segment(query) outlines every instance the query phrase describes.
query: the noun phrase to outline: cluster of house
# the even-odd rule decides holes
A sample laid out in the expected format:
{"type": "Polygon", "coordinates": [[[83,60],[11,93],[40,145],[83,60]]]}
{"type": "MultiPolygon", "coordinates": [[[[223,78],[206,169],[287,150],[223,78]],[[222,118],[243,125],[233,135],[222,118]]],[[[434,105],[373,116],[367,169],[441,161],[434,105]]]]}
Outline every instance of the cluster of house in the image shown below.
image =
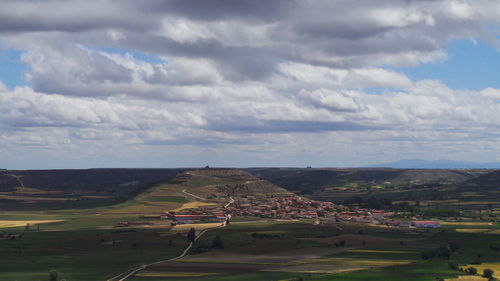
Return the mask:
{"type": "MultiPolygon", "coordinates": [[[[263,218],[286,219],[292,219],[309,218],[327,220],[338,222],[341,221],[384,225],[392,227],[436,228],[441,226],[440,222],[436,221],[420,221],[415,218],[411,221],[405,221],[390,219],[395,213],[379,210],[358,208],[358,209],[351,210],[341,205],[336,205],[331,202],[318,201],[306,199],[296,195],[287,195],[283,196],[264,197],[250,196],[240,197],[223,206],[190,209],[186,209],[179,212],[165,212],[159,215],[150,216],[146,215],[140,218],[153,218],[171,220],[173,224],[182,224],[214,222],[225,222],[232,216],[254,216],[263,218]]],[[[145,225],[151,223],[145,222],[121,222],[119,226],[145,225]]]]}
{"type": "Polygon", "coordinates": [[[265,197],[261,198],[250,196],[246,198],[240,198],[232,204],[226,208],[226,212],[236,216],[255,216],[265,218],[287,219],[306,218],[317,218],[325,215],[340,207],[332,203],[305,199],[301,197],[293,195],[285,195],[287,196],[265,197]]]}
{"type": "Polygon", "coordinates": [[[335,214],[335,218],[339,221],[348,221],[353,222],[374,224],[385,225],[391,227],[405,227],[428,228],[436,228],[441,227],[440,221],[420,221],[415,218],[411,221],[403,221],[399,220],[387,219],[395,214],[392,212],[386,212],[381,210],[363,209],[357,209],[350,211],[343,211],[335,214]]]}

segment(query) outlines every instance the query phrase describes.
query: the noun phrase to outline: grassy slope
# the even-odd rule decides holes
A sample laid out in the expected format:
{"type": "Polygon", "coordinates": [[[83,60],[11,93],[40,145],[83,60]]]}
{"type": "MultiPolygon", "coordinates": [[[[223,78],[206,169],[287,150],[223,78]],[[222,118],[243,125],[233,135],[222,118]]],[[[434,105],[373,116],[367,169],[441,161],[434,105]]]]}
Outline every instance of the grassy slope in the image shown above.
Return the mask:
{"type": "MultiPolygon", "coordinates": [[[[100,229],[99,227],[112,225],[119,221],[129,221],[140,220],[135,213],[113,212],[125,208],[135,208],[142,211],[147,204],[180,204],[178,197],[187,196],[181,192],[185,188],[194,193],[198,194],[215,183],[224,184],[235,180],[194,177],[187,181],[183,180],[170,185],[158,185],[132,200],[116,206],[99,208],[36,212],[0,212],[0,219],[64,219],[66,222],[43,225],[41,231],[24,231],[23,227],[3,231],[22,234],[23,238],[15,240],[0,240],[0,258],[3,268],[0,274],[0,280],[17,280],[22,281],[47,279],[48,270],[57,269],[66,280],[101,280],[143,263],[171,257],[179,254],[186,243],[185,237],[168,231],[168,229],[151,229],[137,228],[135,232],[113,232],[118,229],[100,229]],[[155,198],[161,196],[167,199],[158,202],[155,198]],[[137,250],[133,248],[133,242],[138,244],[137,250]],[[173,240],[173,245],[169,246],[169,240],[173,240]]],[[[332,268],[340,260],[349,258],[355,261],[371,260],[383,257],[384,260],[415,260],[414,265],[391,267],[349,273],[318,275],[303,273],[255,271],[246,273],[241,271],[227,270],[216,276],[181,279],[188,281],[213,280],[285,280],[302,276],[307,280],[399,280],[394,276],[404,276],[406,280],[431,280],[437,276],[444,277],[458,273],[449,270],[446,265],[448,261],[438,260],[423,263],[418,256],[419,248],[403,247],[398,243],[392,244],[383,241],[424,240],[434,244],[445,244],[452,240],[463,247],[452,258],[464,264],[470,263],[481,253],[484,261],[500,261],[499,253],[489,250],[489,245],[498,241],[498,235],[478,233],[455,233],[452,229],[468,227],[459,225],[446,226],[449,232],[427,233],[411,236],[396,232],[381,232],[379,228],[367,229],[363,225],[346,224],[343,231],[328,226],[314,227],[311,221],[283,222],[268,221],[256,221],[230,224],[228,228],[209,231],[197,244],[210,245],[216,235],[221,236],[225,246],[224,253],[237,254],[271,255],[289,250],[314,248],[321,249],[336,247],[325,239],[340,237],[346,240],[348,246],[362,247],[358,236],[351,236],[363,228],[365,237],[385,238],[376,242],[370,242],[363,248],[376,251],[363,253],[347,252],[327,256],[322,260],[317,258],[313,263],[332,268]],[[255,232],[280,235],[280,239],[255,239],[250,235],[255,232]],[[383,254],[375,250],[409,251],[409,253],[383,254]]],[[[132,280],[153,281],[173,279],[146,277],[137,277],[132,280]]],[[[207,271],[207,267],[201,267],[189,270],[207,271]]],[[[163,210],[165,206],[161,205],[156,211],[163,210]]],[[[165,271],[165,269],[154,268],[153,270],[165,271]]],[[[499,227],[495,226],[481,226],[487,228],[499,227]]]]}
{"type": "Polygon", "coordinates": [[[135,228],[111,228],[119,221],[145,221],[137,216],[141,214],[158,214],[164,211],[179,208],[182,204],[195,200],[181,191],[185,189],[195,193],[203,190],[207,183],[227,184],[235,181],[230,178],[209,179],[206,183],[206,178],[192,177],[169,184],[159,184],[154,186],[132,199],[120,204],[86,209],[74,209],[31,211],[0,211],[0,220],[64,220],[63,222],[40,225],[40,231],[34,224],[27,232],[24,227],[0,229],[0,234],[14,233],[23,236],[14,240],[0,238],[0,258],[3,268],[0,274],[0,280],[30,280],[46,279],[50,269],[57,269],[68,280],[101,280],[147,262],[155,261],[178,255],[188,245],[184,233],[168,232],[168,226],[159,229],[135,228]],[[132,229],[137,232],[119,232],[132,229]],[[137,249],[133,249],[133,243],[137,243],[137,249]],[[173,241],[173,246],[169,246],[169,240],[173,241]]]}
{"type": "Polygon", "coordinates": [[[301,193],[313,199],[330,201],[338,203],[343,203],[353,197],[384,199],[389,199],[396,202],[407,201],[423,201],[430,206],[436,208],[469,209],[479,209],[489,207],[500,207],[500,194],[498,182],[500,171],[484,170],[453,170],[431,169],[394,169],[380,168],[326,169],[322,168],[316,169],[290,168],[252,168],[246,170],[255,175],[261,177],[287,189],[301,193]]]}
{"type": "Polygon", "coordinates": [[[186,169],[88,169],[86,170],[48,170],[0,171],[0,210],[37,210],[83,208],[90,208],[98,206],[112,205],[129,199],[140,193],[153,184],[170,180],[178,173],[186,169]]]}

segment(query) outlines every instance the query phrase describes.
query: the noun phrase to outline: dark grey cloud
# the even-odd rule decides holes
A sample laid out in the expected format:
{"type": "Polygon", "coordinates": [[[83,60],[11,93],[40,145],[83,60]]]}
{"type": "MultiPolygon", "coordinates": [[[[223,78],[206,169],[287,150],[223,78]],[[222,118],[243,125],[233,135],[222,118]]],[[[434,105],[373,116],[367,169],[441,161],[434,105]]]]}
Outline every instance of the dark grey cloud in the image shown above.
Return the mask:
{"type": "MultiPolygon", "coordinates": [[[[209,59],[218,65],[221,73],[229,80],[246,80],[265,81],[276,72],[278,62],[291,61],[341,68],[387,65],[412,65],[435,60],[439,52],[451,39],[478,36],[494,38],[494,34],[487,34],[483,26],[494,18],[481,10],[494,5],[491,1],[442,1],[366,0],[353,1],[339,0],[332,1],[242,0],[191,1],[175,0],[118,1],[104,0],[93,2],[79,1],[5,1],[0,12],[0,31],[18,35],[30,31],[59,31],[61,39],[44,44],[66,44],[62,38],[91,42],[97,47],[128,48],[165,56],[209,59]],[[115,30],[116,38],[111,41],[106,31],[115,30]],[[183,38],[182,40],[165,31],[165,27],[183,38]],[[101,31],[102,35],[96,35],[94,31],[101,31]]],[[[27,33],[25,37],[38,39],[27,33]]]]}
{"type": "Polygon", "coordinates": [[[382,66],[408,66],[445,59],[450,40],[468,38],[496,41],[499,29],[485,27],[497,26],[500,2],[485,0],[444,0],[422,1],[394,0],[313,0],[309,1],[259,0],[125,0],[67,1],[5,0],[0,5],[0,38],[2,46],[21,50],[23,62],[27,65],[27,86],[9,90],[0,83],[0,160],[7,153],[15,154],[17,143],[81,149],[88,145],[90,155],[101,155],[110,151],[127,154],[134,148],[138,154],[149,148],[152,156],[163,150],[183,151],[191,157],[210,151],[226,156],[227,148],[244,148],[250,151],[277,153],[313,150],[330,159],[327,152],[351,151],[354,142],[360,153],[371,154],[413,152],[411,144],[423,140],[443,148],[455,139],[474,142],[485,151],[496,146],[499,106],[497,89],[473,92],[452,90],[438,81],[417,81],[382,66]],[[391,88],[387,91],[373,96],[363,90],[370,87],[391,88]],[[152,56],[155,60],[141,59],[140,53],[152,56]]]}
{"type": "Polygon", "coordinates": [[[140,30],[145,31],[157,27],[159,23],[157,19],[150,18],[140,14],[129,5],[125,5],[118,3],[120,1],[106,1],[100,0],[91,2],[78,0],[74,1],[59,1],[55,0],[39,1],[19,1],[7,0],[1,2],[0,17],[0,32],[14,33],[23,32],[37,32],[50,31],[73,32],[81,32],[91,30],[107,28],[115,28],[131,30],[140,30]]]}
{"type": "Polygon", "coordinates": [[[196,0],[187,1],[179,0],[154,0],[150,1],[131,1],[132,5],[136,5],[140,9],[149,12],[156,13],[161,12],[169,14],[184,16],[193,19],[211,21],[233,19],[244,19],[264,21],[273,21],[282,18],[288,14],[290,10],[297,6],[295,0],[275,0],[271,1],[265,0],[239,0],[235,1],[229,0],[210,0],[212,1],[196,0]]]}

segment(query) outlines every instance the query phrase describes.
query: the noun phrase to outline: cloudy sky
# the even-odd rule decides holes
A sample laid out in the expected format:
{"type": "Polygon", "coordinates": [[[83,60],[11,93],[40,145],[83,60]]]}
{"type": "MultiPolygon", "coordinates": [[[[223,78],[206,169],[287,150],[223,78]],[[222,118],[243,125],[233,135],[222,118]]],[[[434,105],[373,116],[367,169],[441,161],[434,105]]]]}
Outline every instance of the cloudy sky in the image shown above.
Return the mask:
{"type": "Polygon", "coordinates": [[[411,158],[480,161],[500,161],[500,1],[494,0],[230,0],[75,0],[71,1],[3,0],[0,4],[0,168],[172,167],[201,166],[356,166],[411,158]]]}

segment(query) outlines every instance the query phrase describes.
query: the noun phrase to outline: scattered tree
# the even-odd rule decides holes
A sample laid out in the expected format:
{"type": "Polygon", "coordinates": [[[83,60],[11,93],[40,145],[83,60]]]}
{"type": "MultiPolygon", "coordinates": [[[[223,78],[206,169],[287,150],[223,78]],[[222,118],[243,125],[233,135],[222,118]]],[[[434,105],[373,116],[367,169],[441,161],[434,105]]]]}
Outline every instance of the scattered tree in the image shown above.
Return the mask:
{"type": "Polygon", "coordinates": [[[450,269],[457,270],[459,269],[459,265],[458,262],[454,261],[449,261],[448,264],[448,266],[450,269]]]}
{"type": "Polygon", "coordinates": [[[196,237],[196,232],[194,228],[191,228],[188,233],[187,236],[188,241],[193,242],[194,244],[196,237]]]}
{"type": "Polygon", "coordinates": [[[224,247],[222,239],[217,235],[213,241],[212,246],[214,248],[223,249],[224,247]]]}
{"type": "Polygon", "coordinates": [[[55,270],[51,270],[49,273],[49,281],[58,281],[59,279],[59,273],[55,270]]]}
{"type": "Polygon", "coordinates": [[[483,276],[487,278],[492,278],[494,273],[494,271],[488,268],[486,269],[484,269],[483,272],[483,276]]]}
{"type": "Polygon", "coordinates": [[[455,252],[460,249],[460,246],[457,244],[453,242],[448,242],[448,246],[451,251],[454,252],[455,252]]]}
{"type": "Polygon", "coordinates": [[[477,274],[477,269],[474,267],[469,267],[467,270],[468,273],[473,275],[477,274]]]}
{"type": "Polygon", "coordinates": [[[500,251],[500,244],[494,244],[489,246],[490,250],[495,251],[500,251]]]}

